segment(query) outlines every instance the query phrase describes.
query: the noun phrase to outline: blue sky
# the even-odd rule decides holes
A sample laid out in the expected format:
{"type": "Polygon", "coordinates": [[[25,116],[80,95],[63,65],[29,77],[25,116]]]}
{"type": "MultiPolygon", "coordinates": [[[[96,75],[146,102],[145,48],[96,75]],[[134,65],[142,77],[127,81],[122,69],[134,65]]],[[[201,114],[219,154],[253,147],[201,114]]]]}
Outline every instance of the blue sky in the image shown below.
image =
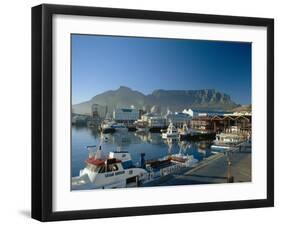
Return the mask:
{"type": "Polygon", "coordinates": [[[126,86],[139,91],[145,94],[149,94],[156,89],[178,90],[201,89],[215,89],[229,94],[236,103],[243,104],[247,104],[251,103],[251,43],[212,41],[175,39],[143,38],[90,35],[78,35],[72,34],[72,100],[73,104],[79,103],[88,100],[94,96],[108,90],[114,90],[121,86],[126,86]]]}

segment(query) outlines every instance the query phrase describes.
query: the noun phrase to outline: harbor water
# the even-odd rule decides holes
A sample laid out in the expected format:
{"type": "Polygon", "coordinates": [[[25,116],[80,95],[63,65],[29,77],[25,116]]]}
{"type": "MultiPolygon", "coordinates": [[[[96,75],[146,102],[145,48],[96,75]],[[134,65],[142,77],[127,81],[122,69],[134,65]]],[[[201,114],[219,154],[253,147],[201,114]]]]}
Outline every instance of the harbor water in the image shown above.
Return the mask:
{"type": "Polygon", "coordinates": [[[88,157],[89,154],[85,146],[94,145],[98,146],[102,145],[103,154],[107,155],[111,151],[121,150],[122,151],[128,151],[131,155],[133,162],[137,167],[140,163],[140,157],[141,153],[145,153],[145,160],[154,160],[168,156],[170,154],[174,154],[181,153],[185,155],[193,155],[197,160],[201,161],[213,154],[210,148],[211,141],[197,142],[179,141],[178,139],[170,140],[163,140],[160,133],[154,133],[146,132],[148,133],[130,132],[116,132],[112,134],[103,134],[96,129],[85,127],[80,127],[72,126],[72,146],[71,171],[72,177],[79,175],[79,171],[85,167],[85,161],[88,157]]]}

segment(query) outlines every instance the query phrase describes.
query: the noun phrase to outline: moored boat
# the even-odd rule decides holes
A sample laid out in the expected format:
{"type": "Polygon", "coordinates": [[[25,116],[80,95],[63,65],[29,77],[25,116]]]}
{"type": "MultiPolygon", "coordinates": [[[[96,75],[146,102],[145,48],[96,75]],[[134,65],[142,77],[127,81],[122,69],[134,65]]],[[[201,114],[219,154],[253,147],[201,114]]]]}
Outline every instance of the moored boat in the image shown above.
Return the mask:
{"type": "Polygon", "coordinates": [[[189,129],[185,123],[180,131],[179,136],[180,140],[200,141],[203,140],[214,140],[216,136],[216,134],[215,132],[201,131],[195,130],[190,128],[189,129]]]}
{"type": "Polygon", "coordinates": [[[167,129],[167,131],[162,133],[162,137],[163,139],[174,138],[178,138],[179,134],[176,128],[171,121],[167,129]]]}
{"type": "Polygon", "coordinates": [[[122,123],[115,123],[110,126],[114,129],[115,129],[116,132],[128,132],[128,128],[122,123]]]}
{"type": "Polygon", "coordinates": [[[247,140],[247,138],[245,135],[238,133],[221,133],[216,135],[216,139],[211,146],[211,149],[220,150],[228,150],[236,148],[239,145],[247,140]]]}
{"type": "Polygon", "coordinates": [[[108,156],[102,156],[101,145],[95,155],[89,157],[86,161],[86,167],[80,171],[79,176],[72,178],[72,190],[94,189],[101,188],[99,189],[112,188],[119,188],[124,187],[131,186],[131,183],[135,183],[136,185],[146,178],[147,171],[144,169],[133,165],[131,157],[129,153],[125,151],[118,151],[110,152],[108,156]]]}
{"type": "Polygon", "coordinates": [[[169,155],[160,159],[147,161],[144,160],[144,153],[141,154],[140,166],[135,166],[132,161],[131,155],[126,151],[119,151],[121,150],[110,152],[106,157],[103,153],[100,145],[95,154],[92,149],[96,146],[88,146],[90,152],[84,169],[81,169],[78,176],[72,178],[71,186],[73,190],[100,189],[113,188],[136,187],[158,179],[169,174],[174,173],[183,168],[190,167],[194,167],[198,161],[193,156],[189,155],[184,155],[180,153],[179,154],[169,155]]]}

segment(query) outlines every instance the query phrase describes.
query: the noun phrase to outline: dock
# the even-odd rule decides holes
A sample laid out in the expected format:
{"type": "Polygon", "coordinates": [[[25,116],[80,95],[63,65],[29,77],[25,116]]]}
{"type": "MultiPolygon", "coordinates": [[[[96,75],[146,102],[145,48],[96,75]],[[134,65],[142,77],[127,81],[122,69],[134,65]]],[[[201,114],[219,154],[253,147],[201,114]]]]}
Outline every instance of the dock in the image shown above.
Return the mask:
{"type": "Polygon", "coordinates": [[[209,157],[198,164],[196,167],[182,170],[178,172],[164,177],[156,181],[154,181],[144,185],[145,187],[152,186],[168,186],[181,185],[204,184],[221,183],[225,183],[229,182],[230,176],[233,181],[230,182],[251,182],[251,148],[245,146],[231,153],[231,166],[229,166],[229,156],[224,153],[218,153],[214,155],[209,157]]]}

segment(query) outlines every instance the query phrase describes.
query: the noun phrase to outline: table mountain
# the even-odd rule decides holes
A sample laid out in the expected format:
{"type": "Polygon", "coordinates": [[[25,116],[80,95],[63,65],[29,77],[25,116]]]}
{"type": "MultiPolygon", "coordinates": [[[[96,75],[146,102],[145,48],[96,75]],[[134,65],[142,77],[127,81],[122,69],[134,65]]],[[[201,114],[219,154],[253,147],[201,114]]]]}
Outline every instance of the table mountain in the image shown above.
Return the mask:
{"type": "Polygon", "coordinates": [[[172,111],[181,111],[186,108],[202,109],[215,110],[229,110],[239,106],[231,100],[230,96],[224,93],[217,91],[213,89],[193,90],[163,90],[161,89],[153,91],[151,94],[147,95],[124,86],[122,86],[116,90],[110,90],[95,96],[90,100],[82,103],[73,105],[73,112],[81,114],[88,114],[91,112],[91,108],[92,104],[98,104],[102,106],[107,106],[109,112],[111,112],[117,107],[121,107],[134,105],[137,108],[142,109],[144,108],[149,109],[154,106],[158,106],[162,112],[166,112],[168,109],[172,111]]]}

